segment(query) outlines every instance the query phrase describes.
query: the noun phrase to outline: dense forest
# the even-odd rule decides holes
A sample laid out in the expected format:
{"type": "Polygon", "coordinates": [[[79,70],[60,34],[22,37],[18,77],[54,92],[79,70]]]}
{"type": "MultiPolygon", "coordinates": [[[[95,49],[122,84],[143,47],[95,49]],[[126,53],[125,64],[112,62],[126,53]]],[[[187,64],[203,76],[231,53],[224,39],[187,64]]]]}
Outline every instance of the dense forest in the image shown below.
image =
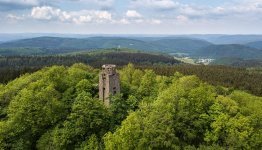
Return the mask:
{"type": "Polygon", "coordinates": [[[169,76],[157,75],[153,70],[135,69],[134,65],[130,64],[119,70],[121,82],[121,94],[112,96],[110,107],[105,107],[98,98],[98,76],[99,70],[83,64],[75,64],[70,67],[58,66],[47,67],[31,74],[26,74],[4,85],[0,85],[0,149],[37,149],[41,150],[68,149],[95,149],[99,150],[132,149],[187,149],[191,150],[198,149],[258,149],[262,147],[262,98],[241,91],[215,87],[203,82],[195,76],[184,76],[177,72],[169,76]]]}
{"type": "Polygon", "coordinates": [[[157,74],[169,76],[174,74],[175,72],[179,72],[185,75],[194,75],[198,76],[201,80],[218,87],[222,86],[234,89],[237,89],[246,91],[258,96],[262,96],[262,73],[261,69],[255,70],[250,70],[243,68],[237,68],[222,66],[215,66],[195,65],[191,65],[183,64],[185,65],[161,66],[156,65],[154,66],[138,66],[138,68],[145,69],[153,69],[157,74]]]}
{"type": "Polygon", "coordinates": [[[242,68],[237,68],[221,66],[215,66],[193,65],[183,64],[180,62],[167,55],[157,54],[153,54],[145,53],[134,51],[120,51],[116,49],[107,50],[98,52],[73,54],[67,55],[41,56],[20,56],[0,57],[0,83],[5,83],[18,77],[23,74],[27,73],[31,73],[36,71],[44,67],[55,65],[59,65],[70,66],[76,63],[82,63],[87,64],[95,68],[100,68],[104,63],[115,64],[120,68],[125,65],[131,62],[138,68],[145,69],[153,69],[158,75],[172,76],[175,72],[179,72],[185,75],[197,75],[200,79],[209,83],[215,86],[223,86],[235,89],[243,90],[258,96],[262,96],[262,80],[261,71],[252,71],[242,68]]]}
{"type": "Polygon", "coordinates": [[[62,55],[40,56],[18,56],[0,57],[0,67],[3,68],[14,68],[12,67],[21,68],[29,67],[34,68],[40,68],[44,66],[61,65],[66,65],[66,66],[81,62],[82,63],[86,63],[91,65],[95,67],[99,67],[104,63],[115,63],[119,65],[125,65],[131,62],[135,64],[149,65],[158,64],[169,64],[171,65],[180,63],[179,61],[168,55],[164,55],[155,53],[152,54],[148,53],[137,52],[117,51],[117,49],[111,49],[113,50],[109,50],[91,53],[84,53],[76,54],[62,55]]]}
{"type": "Polygon", "coordinates": [[[226,57],[218,59],[217,59],[213,62],[210,64],[218,65],[222,65],[236,67],[253,68],[261,68],[262,66],[262,60],[260,59],[245,59],[230,57],[226,57]]]}
{"type": "Polygon", "coordinates": [[[123,48],[120,53],[118,49],[112,49],[108,50],[95,52],[76,54],[63,55],[41,56],[18,56],[0,57],[0,83],[6,83],[11,80],[16,78],[25,73],[33,72],[47,66],[58,65],[70,66],[76,63],[83,63],[88,64],[96,68],[100,68],[104,63],[111,63],[116,64],[119,66],[127,65],[130,62],[137,65],[147,65],[164,64],[168,65],[179,64],[180,62],[167,55],[153,54],[139,52],[135,51],[127,50],[123,51],[123,48]]]}

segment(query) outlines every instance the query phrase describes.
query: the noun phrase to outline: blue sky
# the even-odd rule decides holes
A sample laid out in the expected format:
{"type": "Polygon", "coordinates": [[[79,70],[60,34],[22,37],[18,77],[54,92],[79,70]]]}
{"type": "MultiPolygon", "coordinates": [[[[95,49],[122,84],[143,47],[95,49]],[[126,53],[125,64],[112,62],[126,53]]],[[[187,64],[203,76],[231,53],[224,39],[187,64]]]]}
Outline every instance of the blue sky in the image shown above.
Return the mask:
{"type": "Polygon", "coordinates": [[[262,0],[0,0],[0,33],[69,33],[92,34],[262,34],[262,0]]]}

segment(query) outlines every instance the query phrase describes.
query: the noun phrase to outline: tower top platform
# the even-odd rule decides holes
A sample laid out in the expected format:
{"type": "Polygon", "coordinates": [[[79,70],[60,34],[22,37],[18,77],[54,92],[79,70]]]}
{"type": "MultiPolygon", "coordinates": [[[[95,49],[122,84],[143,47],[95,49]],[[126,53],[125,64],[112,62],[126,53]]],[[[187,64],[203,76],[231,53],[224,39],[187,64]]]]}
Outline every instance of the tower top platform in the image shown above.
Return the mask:
{"type": "Polygon", "coordinates": [[[111,75],[116,73],[116,65],[112,64],[106,64],[102,66],[102,73],[106,74],[111,75]]]}
{"type": "Polygon", "coordinates": [[[107,68],[115,68],[117,66],[113,64],[104,64],[104,65],[101,67],[106,69],[107,68]]]}

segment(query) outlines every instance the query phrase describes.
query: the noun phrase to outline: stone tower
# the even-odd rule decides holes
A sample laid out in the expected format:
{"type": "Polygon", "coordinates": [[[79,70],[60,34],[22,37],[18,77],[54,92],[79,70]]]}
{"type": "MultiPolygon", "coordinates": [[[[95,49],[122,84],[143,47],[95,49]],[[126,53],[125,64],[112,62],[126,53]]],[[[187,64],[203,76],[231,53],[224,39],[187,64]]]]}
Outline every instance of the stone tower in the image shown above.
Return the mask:
{"type": "Polygon", "coordinates": [[[99,76],[99,99],[101,99],[106,106],[109,106],[110,104],[110,98],[109,100],[110,95],[114,95],[118,93],[120,93],[120,86],[119,75],[116,71],[116,65],[108,64],[102,66],[102,71],[99,76]]]}

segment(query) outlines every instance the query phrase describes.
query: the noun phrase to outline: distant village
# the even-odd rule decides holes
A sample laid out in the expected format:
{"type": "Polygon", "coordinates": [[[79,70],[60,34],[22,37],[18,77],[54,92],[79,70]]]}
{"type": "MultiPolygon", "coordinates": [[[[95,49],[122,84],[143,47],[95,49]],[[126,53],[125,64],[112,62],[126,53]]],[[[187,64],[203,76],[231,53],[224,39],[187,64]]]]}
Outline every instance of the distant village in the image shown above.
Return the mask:
{"type": "Polygon", "coordinates": [[[170,55],[173,55],[174,59],[176,59],[185,63],[192,64],[199,64],[208,65],[214,61],[216,60],[212,58],[193,58],[188,56],[188,54],[184,53],[170,53],[170,55]]]}
{"type": "Polygon", "coordinates": [[[204,59],[206,58],[201,58],[197,60],[196,63],[198,64],[202,64],[207,65],[213,62],[215,59],[208,58],[204,59]]]}

